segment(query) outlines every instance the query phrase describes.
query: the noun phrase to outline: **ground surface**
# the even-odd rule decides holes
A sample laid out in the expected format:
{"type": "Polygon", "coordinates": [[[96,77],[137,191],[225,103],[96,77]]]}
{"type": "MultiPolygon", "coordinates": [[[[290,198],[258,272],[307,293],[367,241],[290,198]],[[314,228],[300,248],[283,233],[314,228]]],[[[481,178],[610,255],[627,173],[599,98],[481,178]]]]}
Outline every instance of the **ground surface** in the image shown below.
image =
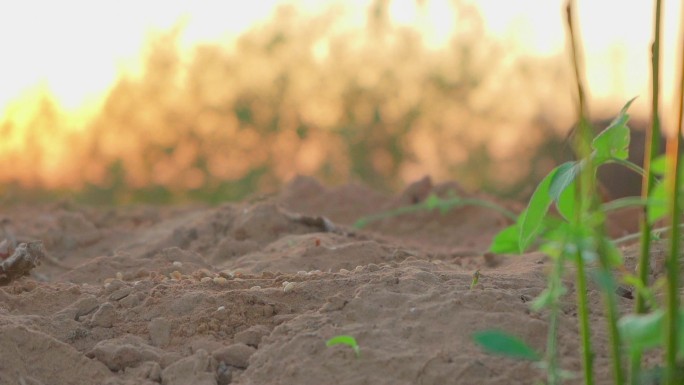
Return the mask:
{"type": "MultiPolygon", "coordinates": [[[[522,338],[541,351],[546,339],[546,314],[531,312],[528,302],[543,290],[549,262],[541,253],[483,258],[492,236],[509,222],[491,209],[471,207],[456,209],[444,215],[424,212],[383,220],[360,231],[350,227],[358,217],[421,201],[431,192],[442,194],[459,189],[455,184],[433,186],[427,178],[410,186],[399,196],[387,196],[355,184],[329,189],[308,178],[296,178],[279,195],[215,207],[93,209],[66,203],[36,207],[20,206],[0,209],[7,232],[21,241],[41,239],[52,261],[45,261],[31,274],[0,288],[0,384],[316,384],[531,384],[544,377],[533,365],[485,354],[472,341],[471,334],[482,329],[501,328],[522,338]],[[362,348],[359,360],[347,346],[326,347],[325,340],[340,334],[355,336],[362,348]],[[472,275],[478,268],[482,274],[478,285],[470,291],[472,275]]],[[[564,307],[560,333],[564,369],[579,371],[578,342],[572,284],[568,282],[570,294],[564,307]]],[[[591,300],[599,381],[607,380],[606,337],[600,322],[600,298],[592,289],[591,300]]],[[[612,231],[617,234],[628,232],[633,220],[625,217],[613,222],[612,231]]],[[[632,307],[632,299],[619,297],[623,308],[632,307]]]]}

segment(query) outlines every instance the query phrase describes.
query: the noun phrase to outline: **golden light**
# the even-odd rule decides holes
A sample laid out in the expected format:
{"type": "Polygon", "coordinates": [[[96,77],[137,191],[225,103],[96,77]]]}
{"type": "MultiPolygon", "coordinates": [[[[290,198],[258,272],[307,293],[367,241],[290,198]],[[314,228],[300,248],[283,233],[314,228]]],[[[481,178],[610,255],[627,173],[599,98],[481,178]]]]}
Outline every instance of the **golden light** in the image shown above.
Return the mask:
{"type": "MultiPolygon", "coordinates": [[[[231,48],[239,35],[275,17],[277,6],[289,4],[309,15],[321,14],[329,10],[340,20],[333,28],[330,39],[316,41],[312,48],[317,59],[322,60],[332,54],[335,31],[362,30],[367,27],[369,8],[375,1],[261,0],[257,2],[187,2],[178,0],[99,2],[80,0],[46,2],[32,0],[0,4],[0,46],[4,49],[0,69],[0,122],[13,121],[13,131],[6,130],[0,141],[0,162],[15,161],[29,140],[18,128],[31,126],[36,112],[36,101],[51,96],[55,102],[53,118],[69,123],[60,125],[67,133],[50,133],[50,121],[42,121],[50,140],[58,140],[44,157],[61,160],[57,163],[42,160],[27,164],[40,168],[46,186],[58,186],[75,178],[68,170],[77,169],[82,156],[90,150],[72,151],[73,134],[83,129],[102,105],[111,87],[124,76],[141,76],[142,57],[150,36],[183,25],[178,42],[183,52],[189,52],[199,44],[210,42],[231,48]]],[[[439,53],[452,42],[453,34],[479,11],[484,21],[482,40],[498,40],[505,49],[501,67],[505,69],[518,58],[548,58],[563,54],[566,42],[563,20],[563,0],[472,1],[436,0],[386,0],[388,17],[395,26],[413,28],[426,49],[439,53]]],[[[629,97],[639,96],[632,113],[647,115],[652,4],[648,1],[630,2],[611,0],[596,2],[579,0],[579,16],[587,66],[586,75],[595,109],[598,113],[614,113],[629,97]]],[[[332,92],[326,96],[297,101],[301,107],[297,114],[283,113],[282,124],[291,128],[290,133],[281,135],[282,152],[304,150],[289,162],[278,163],[278,175],[284,177],[296,172],[314,172],[329,155],[311,138],[331,142],[329,133],[317,133],[305,138],[293,136],[298,124],[330,126],[343,115],[338,97],[332,92]]],[[[194,163],[199,147],[185,146],[155,166],[155,183],[162,184],[183,177],[185,187],[196,188],[205,183],[205,178],[194,163]]],[[[663,96],[669,101],[674,90],[673,72],[680,2],[668,2],[665,10],[663,96]]],[[[417,149],[421,164],[409,164],[397,171],[405,180],[439,166],[433,147],[453,137],[447,132],[443,138],[431,135],[427,122],[421,122],[426,131],[411,134],[424,150],[417,149]]],[[[241,152],[217,155],[207,161],[208,170],[216,176],[243,177],[250,167],[243,155],[252,148],[236,146],[241,152]]],[[[470,97],[473,105],[483,110],[488,109],[487,90],[504,90],[523,81],[503,71],[494,82],[485,83],[483,91],[470,97]]],[[[398,120],[417,92],[408,81],[403,94],[383,111],[385,118],[398,120]]],[[[515,136],[515,121],[499,125],[503,133],[491,142],[497,160],[509,152],[505,144],[515,136]]],[[[227,122],[204,111],[195,115],[197,132],[212,133],[227,122]]],[[[384,172],[396,172],[391,152],[383,148],[370,156],[368,162],[384,172]]],[[[510,112],[533,114],[535,108],[518,95],[510,95],[511,100],[502,102],[510,112]]],[[[381,73],[359,66],[359,83],[372,86],[381,81],[381,73]]],[[[567,94],[549,114],[561,120],[570,118],[567,94]]],[[[94,165],[85,171],[85,178],[102,179],[104,165],[94,165]]],[[[367,121],[378,112],[368,105],[358,111],[367,121]]],[[[291,84],[311,93],[317,86],[315,82],[291,84]]],[[[447,129],[461,111],[444,113],[450,120],[439,123],[447,129]]],[[[21,173],[15,170],[0,176],[0,184],[8,178],[15,180],[21,173]]],[[[467,156],[460,150],[447,155],[448,160],[462,160],[467,156]]],[[[226,130],[235,130],[240,123],[233,116],[226,130]]],[[[113,158],[118,155],[115,150],[99,148],[113,158]]],[[[258,157],[268,159],[268,153],[251,151],[258,157]]],[[[131,177],[143,185],[144,174],[131,177]]],[[[109,133],[102,135],[116,141],[116,134],[109,133]]],[[[259,83],[260,75],[249,81],[259,83]]],[[[410,58],[420,64],[423,58],[410,58]]],[[[344,88],[331,82],[330,87],[344,88]]]]}

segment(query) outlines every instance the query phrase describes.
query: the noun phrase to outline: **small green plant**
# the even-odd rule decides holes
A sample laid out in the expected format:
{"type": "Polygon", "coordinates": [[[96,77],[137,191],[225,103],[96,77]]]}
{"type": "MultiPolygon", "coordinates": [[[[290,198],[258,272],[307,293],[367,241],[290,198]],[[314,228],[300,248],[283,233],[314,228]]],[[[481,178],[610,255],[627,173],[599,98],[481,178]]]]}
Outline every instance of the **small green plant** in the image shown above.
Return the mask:
{"type": "Polygon", "coordinates": [[[413,205],[403,206],[392,210],[360,218],[354,223],[354,227],[360,229],[375,221],[421,211],[430,211],[439,210],[442,215],[455,208],[466,206],[476,206],[488,208],[498,212],[510,219],[516,220],[516,215],[508,209],[496,204],[485,200],[474,198],[465,198],[453,195],[448,198],[441,198],[434,194],[430,194],[424,201],[413,205]]]}
{"type": "Polygon", "coordinates": [[[337,345],[346,345],[352,348],[355,354],[357,359],[360,358],[360,348],[356,340],[353,336],[345,335],[339,335],[334,337],[333,337],[326,342],[326,346],[330,347],[337,345]]]}

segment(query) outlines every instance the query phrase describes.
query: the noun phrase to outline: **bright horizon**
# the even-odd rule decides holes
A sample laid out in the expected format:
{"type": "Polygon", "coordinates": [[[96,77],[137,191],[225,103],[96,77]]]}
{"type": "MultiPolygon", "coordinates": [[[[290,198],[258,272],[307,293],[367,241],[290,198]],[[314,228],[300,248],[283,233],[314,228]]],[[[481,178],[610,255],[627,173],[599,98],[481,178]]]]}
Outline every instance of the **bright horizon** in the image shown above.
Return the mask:
{"type": "MultiPolygon", "coordinates": [[[[96,3],[83,0],[67,0],[54,3],[33,1],[12,3],[0,11],[0,44],[7,49],[0,76],[0,117],[9,106],[38,91],[49,91],[66,111],[74,112],[97,105],[105,93],[121,74],[136,71],[141,53],[150,33],[169,29],[182,20],[187,24],[181,40],[182,48],[189,48],[198,42],[227,40],[270,18],[278,4],[294,4],[307,13],[319,13],[331,5],[341,3],[306,0],[264,0],[256,3],[242,3],[237,11],[216,2],[185,3],[181,1],[96,3]]],[[[643,114],[648,96],[649,66],[647,54],[652,32],[651,22],[652,6],[649,2],[624,2],[616,0],[589,3],[579,0],[579,14],[587,67],[587,80],[595,102],[600,103],[607,100],[617,104],[636,95],[641,96],[635,106],[643,114]]],[[[509,4],[510,9],[502,10],[501,1],[483,0],[476,3],[491,35],[510,43],[522,52],[543,56],[561,54],[565,48],[564,26],[562,22],[562,0],[546,1],[522,0],[509,4]]],[[[393,22],[419,29],[427,46],[437,50],[448,41],[454,20],[454,9],[448,0],[425,1],[422,7],[414,0],[395,0],[390,3],[390,12],[393,22]]],[[[678,9],[665,8],[665,45],[664,97],[672,94],[674,80],[667,81],[673,74],[674,54],[678,9]]],[[[346,28],[363,28],[368,0],[344,2],[346,28]]]]}

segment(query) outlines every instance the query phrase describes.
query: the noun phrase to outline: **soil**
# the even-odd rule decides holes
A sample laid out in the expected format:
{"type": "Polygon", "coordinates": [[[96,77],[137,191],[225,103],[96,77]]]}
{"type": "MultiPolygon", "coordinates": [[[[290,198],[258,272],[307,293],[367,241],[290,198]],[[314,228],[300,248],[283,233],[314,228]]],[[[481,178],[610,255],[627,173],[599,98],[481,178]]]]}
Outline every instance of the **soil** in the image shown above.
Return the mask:
{"type": "MultiPolygon", "coordinates": [[[[359,231],[351,226],[359,217],[423,201],[431,192],[446,197],[450,190],[471,197],[454,183],[433,185],[428,177],[409,186],[400,195],[390,196],[357,184],[328,188],[309,178],[297,177],[277,195],[219,206],[92,208],[65,202],[37,206],[21,205],[3,208],[0,240],[43,241],[46,257],[30,274],[0,288],[0,384],[301,384],[531,384],[544,379],[544,373],[531,363],[487,354],[472,342],[472,333],[497,327],[518,336],[540,351],[545,350],[547,313],[531,311],[529,302],[544,289],[550,261],[538,252],[518,256],[492,255],[485,252],[493,235],[511,222],[493,210],[476,207],[457,208],[447,213],[421,212],[380,220],[359,231]],[[359,358],[347,345],[327,347],[326,340],[337,335],[354,335],[360,346],[359,358]],[[481,272],[478,285],[470,289],[474,272],[481,272]]],[[[563,368],[579,373],[579,344],[572,281],[567,279],[568,293],[559,332],[563,368]]],[[[600,295],[592,287],[590,295],[598,383],[606,383],[610,377],[600,295]]],[[[636,230],[636,216],[624,212],[611,224],[611,232],[617,236],[636,230]]],[[[633,268],[635,246],[625,248],[628,268],[633,268]]],[[[624,312],[634,305],[627,294],[618,301],[624,312]]],[[[521,206],[497,202],[519,211],[521,206]]],[[[582,383],[578,378],[566,383],[582,383]]]]}

